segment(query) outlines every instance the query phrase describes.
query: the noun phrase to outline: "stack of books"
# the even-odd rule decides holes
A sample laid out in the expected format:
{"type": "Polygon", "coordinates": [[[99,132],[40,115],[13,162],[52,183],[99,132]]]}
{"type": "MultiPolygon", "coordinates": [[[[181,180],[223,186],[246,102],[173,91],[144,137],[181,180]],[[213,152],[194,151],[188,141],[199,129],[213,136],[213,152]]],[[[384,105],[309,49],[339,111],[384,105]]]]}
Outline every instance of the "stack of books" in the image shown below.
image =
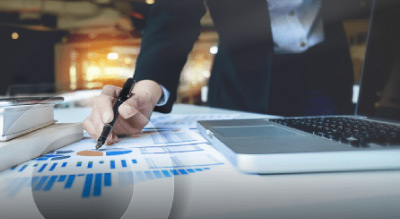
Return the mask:
{"type": "Polygon", "coordinates": [[[54,118],[54,109],[55,103],[51,102],[42,102],[28,103],[25,101],[21,103],[11,103],[4,104],[6,99],[0,99],[0,170],[2,170],[21,163],[80,140],[84,137],[81,123],[61,124],[57,124],[54,118]]]}

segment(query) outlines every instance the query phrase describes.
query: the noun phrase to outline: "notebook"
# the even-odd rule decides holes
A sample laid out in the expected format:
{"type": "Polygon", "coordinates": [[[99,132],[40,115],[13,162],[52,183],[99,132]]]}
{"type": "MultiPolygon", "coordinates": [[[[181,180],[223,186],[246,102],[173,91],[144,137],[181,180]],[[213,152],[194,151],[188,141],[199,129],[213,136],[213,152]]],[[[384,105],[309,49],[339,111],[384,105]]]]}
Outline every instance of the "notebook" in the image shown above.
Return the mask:
{"type": "Polygon", "coordinates": [[[3,106],[0,106],[0,141],[7,141],[35,130],[55,123],[54,118],[54,104],[34,104],[32,105],[3,106]]]}
{"type": "Polygon", "coordinates": [[[199,129],[203,136],[229,159],[239,170],[249,173],[274,174],[316,172],[349,171],[395,169],[400,169],[400,39],[400,12],[400,2],[391,0],[381,0],[374,3],[368,37],[367,48],[359,97],[355,115],[341,116],[298,117],[292,118],[239,120],[211,121],[198,121],[199,129]]]}

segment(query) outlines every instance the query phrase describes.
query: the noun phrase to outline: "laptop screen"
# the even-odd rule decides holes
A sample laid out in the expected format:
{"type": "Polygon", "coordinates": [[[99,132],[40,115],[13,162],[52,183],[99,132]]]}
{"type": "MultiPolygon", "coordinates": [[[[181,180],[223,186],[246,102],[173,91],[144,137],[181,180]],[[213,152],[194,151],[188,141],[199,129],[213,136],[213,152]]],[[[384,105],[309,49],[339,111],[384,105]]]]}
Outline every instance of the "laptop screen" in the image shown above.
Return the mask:
{"type": "Polygon", "coordinates": [[[388,120],[395,120],[400,121],[400,12],[400,1],[396,0],[377,0],[374,4],[368,39],[367,50],[365,60],[358,104],[357,109],[357,115],[365,116],[388,120]]]}

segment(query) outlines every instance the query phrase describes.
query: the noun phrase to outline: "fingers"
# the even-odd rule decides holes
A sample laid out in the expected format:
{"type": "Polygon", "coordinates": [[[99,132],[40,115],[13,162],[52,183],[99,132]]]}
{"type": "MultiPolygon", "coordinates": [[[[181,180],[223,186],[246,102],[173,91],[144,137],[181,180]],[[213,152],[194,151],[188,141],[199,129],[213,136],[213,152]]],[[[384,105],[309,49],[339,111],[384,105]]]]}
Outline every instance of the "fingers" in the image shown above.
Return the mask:
{"type": "Polygon", "coordinates": [[[105,85],[102,90],[101,93],[103,95],[116,98],[116,96],[117,98],[120,92],[121,92],[122,88],[116,86],[110,85],[105,85]]]}
{"type": "Polygon", "coordinates": [[[127,119],[131,118],[137,114],[139,110],[140,111],[147,108],[152,110],[153,106],[152,99],[151,100],[151,95],[147,93],[134,93],[133,96],[123,103],[119,108],[119,112],[121,116],[125,119],[127,119]]]}
{"type": "Polygon", "coordinates": [[[98,118],[104,123],[108,123],[112,121],[113,117],[113,113],[112,106],[121,90],[121,88],[114,86],[110,85],[106,85],[102,90],[102,94],[94,99],[94,107],[93,112],[98,112],[100,117],[98,118]]]}

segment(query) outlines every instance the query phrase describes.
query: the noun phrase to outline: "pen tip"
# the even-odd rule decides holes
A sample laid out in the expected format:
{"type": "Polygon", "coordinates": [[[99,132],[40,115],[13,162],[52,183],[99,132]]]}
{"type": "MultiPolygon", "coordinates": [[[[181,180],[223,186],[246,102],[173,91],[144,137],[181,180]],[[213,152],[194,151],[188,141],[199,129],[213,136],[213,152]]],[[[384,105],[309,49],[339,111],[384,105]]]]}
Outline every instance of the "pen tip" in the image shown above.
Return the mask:
{"type": "Polygon", "coordinates": [[[96,150],[102,147],[103,145],[104,144],[100,141],[98,141],[96,145],[96,150]]]}

